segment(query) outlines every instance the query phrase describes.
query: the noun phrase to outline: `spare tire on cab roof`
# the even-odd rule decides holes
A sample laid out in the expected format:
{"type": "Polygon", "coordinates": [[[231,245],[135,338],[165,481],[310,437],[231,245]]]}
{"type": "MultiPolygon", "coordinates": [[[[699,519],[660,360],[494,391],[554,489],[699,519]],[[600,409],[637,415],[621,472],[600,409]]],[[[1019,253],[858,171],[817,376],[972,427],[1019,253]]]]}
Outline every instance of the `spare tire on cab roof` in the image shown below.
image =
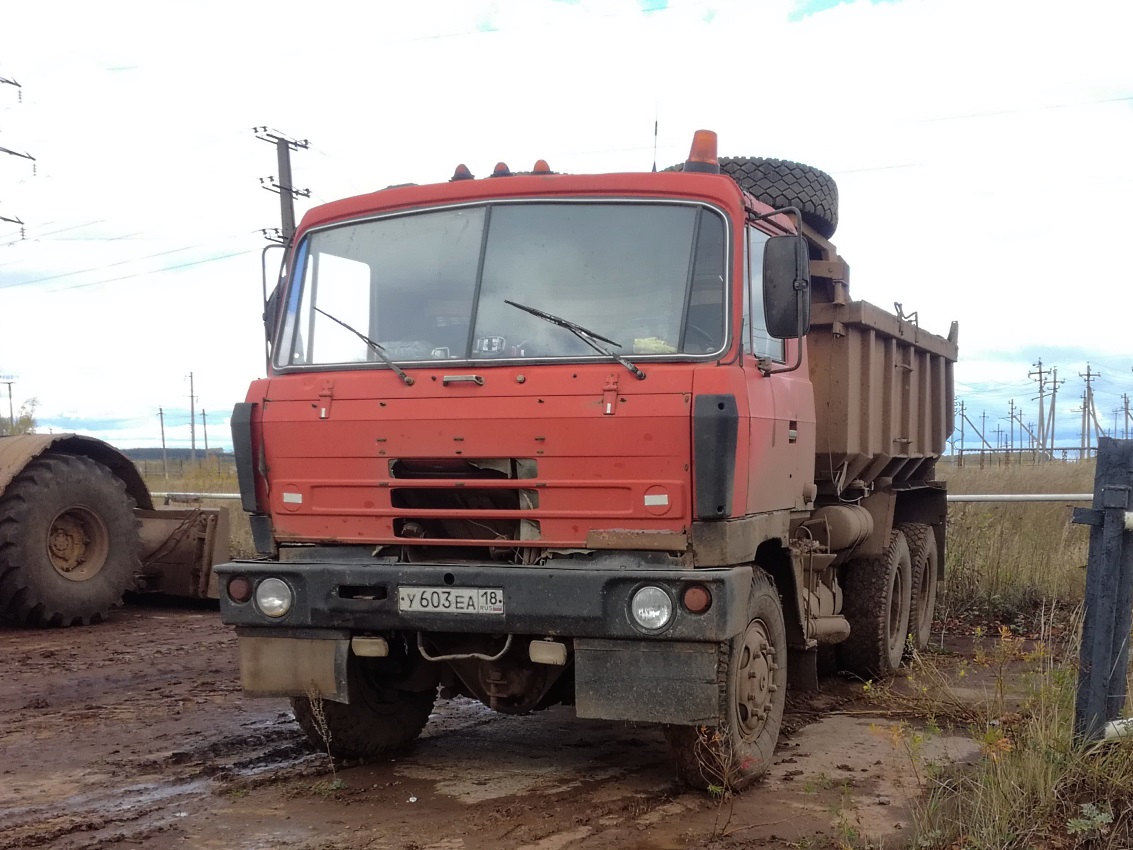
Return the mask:
{"type": "MultiPolygon", "coordinates": [[[[801,211],[804,222],[825,238],[830,238],[835,232],[838,222],[838,190],[835,180],[823,171],[804,164],[779,159],[758,157],[719,157],[720,172],[730,175],[746,192],[775,209],[793,205],[801,211]]],[[[679,164],[665,170],[682,171],[684,166],[679,164]]]]}

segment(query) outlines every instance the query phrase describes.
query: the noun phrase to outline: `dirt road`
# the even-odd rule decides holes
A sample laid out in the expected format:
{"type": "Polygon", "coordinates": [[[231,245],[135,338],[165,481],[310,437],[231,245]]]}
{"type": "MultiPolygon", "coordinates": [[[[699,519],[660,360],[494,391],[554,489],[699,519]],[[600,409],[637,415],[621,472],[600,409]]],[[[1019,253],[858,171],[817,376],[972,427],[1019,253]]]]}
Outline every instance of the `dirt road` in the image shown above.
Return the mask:
{"type": "MultiPolygon", "coordinates": [[[[127,607],[114,612],[110,622],[94,628],[40,631],[0,628],[0,848],[247,848],[414,848],[420,850],[509,847],[545,850],[568,848],[661,848],[760,846],[830,847],[850,834],[900,837],[908,827],[913,781],[907,761],[887,740],[879,720],[858,714],[859,687],[832,680],[817,696],[793,703],[775,767],[765,783],[726,803],[678,788],[660,733],[654,728],[574,719],[571,709],[559,708],[526,717],[503,717],[467,700],[441,701],[416,749],[402,758],[369,765],[340,765],[332,775],[329,760],[306,744],[284,700],[244,700],[239,690],[235,637],[210,609],[127,607]]],[[[940,735],[932,743],[946,759],[965,754],[963,741],[940,735]]]]}

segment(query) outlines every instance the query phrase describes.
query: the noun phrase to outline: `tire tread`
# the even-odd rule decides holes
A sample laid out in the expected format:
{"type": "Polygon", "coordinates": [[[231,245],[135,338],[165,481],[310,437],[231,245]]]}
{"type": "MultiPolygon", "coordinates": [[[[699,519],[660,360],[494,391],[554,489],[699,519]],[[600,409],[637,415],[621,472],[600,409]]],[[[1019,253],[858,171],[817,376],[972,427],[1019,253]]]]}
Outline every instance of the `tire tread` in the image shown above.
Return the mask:
{"type": "MultiPolygon", "coordinates": [[[[849,637],[839,645],[841,664],[848,671],[866,678],[889,676],[896,670],[891,657],[888,629],[889,590],[892,558],[898,557],[898,569],[902,568],[900,559],[902,551],[908,564],[908,545],[902,533],[895,529],[884,552],[877,556],[853,560],[847,566],[842,580],[843,596],[843,613],[852,626],[849,637]]],[[[904,585],[907,600],[903,607],[907,612],[911,602],[911,564],[904,585]]],[[[907,632],[907,625],[902,634],[907,632]]]]}
{"type": "Polygon", "coordinates": [[[123,482],[101,463],[80,455],[48,454],[32,460],[11,482],[0,498],[0,580],[0,618],[21,625],[65,627],[99,622],[132,584],[135,572],[140,568],[140,539],[134,512],[135,502],[127,493],[123,482]],[[98,503],[87,506],[99,511],[110,535],[110,550],[106,564],[97,576],[65,588],[66,593],[52,593],[42,573],[53,568],[35,556],[36,543],[28,539],[28,527],[34,527],[37,511],[53,509],[43,501],[52,489],[69,490],[79,486],[89,486],[98,491],[98,503]]]}

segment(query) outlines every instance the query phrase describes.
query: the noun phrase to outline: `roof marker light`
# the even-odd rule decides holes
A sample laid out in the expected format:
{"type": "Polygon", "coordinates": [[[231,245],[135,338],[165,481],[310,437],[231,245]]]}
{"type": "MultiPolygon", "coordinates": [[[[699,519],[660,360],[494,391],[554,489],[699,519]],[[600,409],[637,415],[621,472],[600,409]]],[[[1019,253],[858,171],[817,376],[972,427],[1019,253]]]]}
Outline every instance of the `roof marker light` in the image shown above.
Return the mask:
{"type": "Polygon", "coordinates": [[[683,166],[683,170],[687,171],[709,173],[720,173],[720,168],[717,156],[717,134],[713,131],[703,129],[695,131],[688,159],[683,166]]]}
{"type": "Polygon", "coordinates": [[[496,177],[511,176],[511,172],[505,162],[499,162],[495,167],[491,176],[496,177]]]}
{"type": "Polygon", "coordinates": [[[534,164],[533,173],[538,174],[548,174],[552,173],[549,165],[544,159],[540,159],[534,164]]]}
{"type": "Polygon", "coordinates": [[[474,176],[465,164],[462,163],[457,166],[453,175],[450,181],[474,179],[474,176]]]}

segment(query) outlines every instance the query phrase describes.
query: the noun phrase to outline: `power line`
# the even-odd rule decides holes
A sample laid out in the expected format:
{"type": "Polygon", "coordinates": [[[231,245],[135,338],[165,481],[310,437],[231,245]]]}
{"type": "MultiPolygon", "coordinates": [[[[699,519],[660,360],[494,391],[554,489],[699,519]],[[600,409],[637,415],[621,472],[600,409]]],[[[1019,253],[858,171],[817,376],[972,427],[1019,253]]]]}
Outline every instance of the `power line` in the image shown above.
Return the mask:
{"type": "Polygon", "coordinates": [[[0,285],[0,289],[16,288],[102,270],[116,267],[194,249],[207,247],[207,243],[181,247],[125,260],[118,261],[84,269],[50,275],[23,281],[0,285]]]}
{"type": "Polygon", "coordinates": [[[223,260],[252,253],[258,253],[258,249],[245,249],[245,250],[161,268],[155,270],[136,273],[98,281],[69,285],[45,291],[55,293],[101,285],[141,277],[165,273],[185,268],[223,260]]]}

